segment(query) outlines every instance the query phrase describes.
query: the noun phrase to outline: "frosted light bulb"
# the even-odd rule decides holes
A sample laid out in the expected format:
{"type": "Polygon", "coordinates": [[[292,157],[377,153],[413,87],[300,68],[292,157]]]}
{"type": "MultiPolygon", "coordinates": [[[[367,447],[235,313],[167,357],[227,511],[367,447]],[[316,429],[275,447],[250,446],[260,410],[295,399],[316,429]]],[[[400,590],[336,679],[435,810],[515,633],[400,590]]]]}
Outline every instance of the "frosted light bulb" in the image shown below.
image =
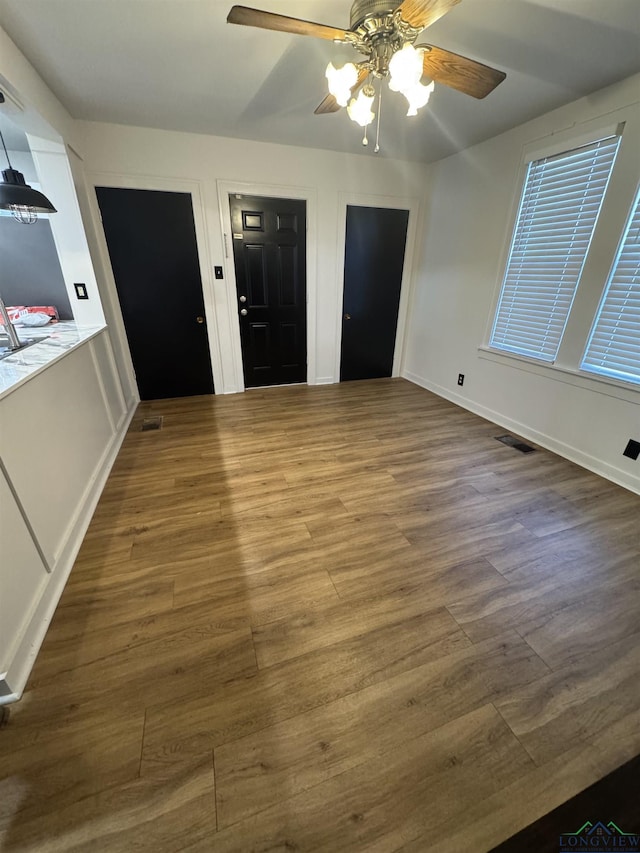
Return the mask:
{"type": "Polygon", "coordinates": [[[407,116],[413,116],[417,115],[417,110],[427,104],[431,95],[434,90],[434,82],[432,81],[428,85],[424,85],[419,82],[409,89],[402,91],[407,100],[409,105],[407,116]]]}
{"type": "Polygon", "coordinates": [[[423,71],[423,55],[421,51],[417,51],[411,44],[407,43],[402,48],[393,55],[389,63],[389,71],[390,75],[389,88],[394,91],[404,92],[412,87],[420,81],[423,71]]]}
{"type": "Polygon", "coordinates": [[[330,61],[326,70],[329,91],[336,99],[337,103],[341,106],[346,106],[350,96],[351,90],[357,81],[358,73],[356,67],[353,63],[347,63],[341,68],[336,68],[330,61]]]}
{"type": "Polygon", "coordinates": [[[371,123],[376,115],[370,110],[375,94],[372,87],[366,85],[359,93],[357,99],[353,98],[351,99],[347,108],[348,114],[351,119],[362,127],[365,127],[371,123]]]}

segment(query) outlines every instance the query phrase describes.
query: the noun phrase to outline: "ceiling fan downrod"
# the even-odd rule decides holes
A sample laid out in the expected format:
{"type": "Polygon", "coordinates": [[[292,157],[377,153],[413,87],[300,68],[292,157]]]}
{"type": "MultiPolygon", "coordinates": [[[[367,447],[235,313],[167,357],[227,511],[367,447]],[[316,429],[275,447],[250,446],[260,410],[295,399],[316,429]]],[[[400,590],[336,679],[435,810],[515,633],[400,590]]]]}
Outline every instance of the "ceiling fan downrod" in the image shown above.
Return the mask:
{"type": "Polygon", "coordinates": [[[371,72],[381,79],[389,75],[389,63],[393,55],[407,43],[412,44],[417,38],[422,28],[413,27],[403,19],[400,8],[388,0],[355,0],[351,8],[350,19],[351,23],[350,30],[345,33],[345,39],[337,40],[349,44],[368,57],[371,72]]]}

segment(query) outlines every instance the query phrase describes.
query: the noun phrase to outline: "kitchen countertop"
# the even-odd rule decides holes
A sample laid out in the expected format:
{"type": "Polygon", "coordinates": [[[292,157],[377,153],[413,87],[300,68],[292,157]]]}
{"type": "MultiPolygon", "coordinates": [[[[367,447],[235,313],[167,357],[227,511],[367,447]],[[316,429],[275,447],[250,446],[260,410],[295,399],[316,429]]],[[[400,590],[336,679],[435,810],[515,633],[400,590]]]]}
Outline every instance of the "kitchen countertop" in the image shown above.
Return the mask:
{"type": "Polygon", "coordinates": [[[80,326],[71,320],[39,327],[15,327],[20,339],[43,339],[38,342],[14,353],[0,360],[0,398],[5,396],[80,345],[98,334],[107,327],[103,324],[95,326],[80,326]]]}

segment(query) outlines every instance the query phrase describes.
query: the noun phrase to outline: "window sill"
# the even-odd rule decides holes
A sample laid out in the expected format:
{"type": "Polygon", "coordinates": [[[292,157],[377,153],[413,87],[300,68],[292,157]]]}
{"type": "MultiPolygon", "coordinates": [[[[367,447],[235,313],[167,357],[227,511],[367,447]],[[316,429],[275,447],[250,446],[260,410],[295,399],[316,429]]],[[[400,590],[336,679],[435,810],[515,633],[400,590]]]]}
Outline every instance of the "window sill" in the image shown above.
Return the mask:
{"type": "Polygon", "coordinates": [[[507,365],[554,381],[563,382],[593,392],[616,398],[640,406],[640,387],[636,387],[612,378],[607,378],[577,370],[559,366],[555,364],[540,362],[530,358],[512,353],[495,350],[485,346],[478,347],[479,357],[498,364],[507,365]]]}

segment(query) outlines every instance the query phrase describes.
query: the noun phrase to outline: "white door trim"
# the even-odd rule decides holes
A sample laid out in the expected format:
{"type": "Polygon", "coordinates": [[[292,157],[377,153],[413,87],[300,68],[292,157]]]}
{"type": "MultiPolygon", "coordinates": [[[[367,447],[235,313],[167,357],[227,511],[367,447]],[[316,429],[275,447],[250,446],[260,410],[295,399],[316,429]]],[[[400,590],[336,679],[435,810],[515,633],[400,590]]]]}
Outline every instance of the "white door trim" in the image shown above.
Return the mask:
{"type": "Polygon", "coordinates": [[[382,196],[349,192],[340,192],[338,197],[336,275],[339,285],[337,304],[335,350],[334,383],[340,382],[340,374],[344,285],[344,261],[346,245],[346,214],[348,205],[408,210],[409,214],[396,334],[392,374],[393,378],[401,375],[404,359],[408,313],[414,285],[414,257],[420,205],[419,199],[410,197],[382,196]]]}
{"type": "Polygon", "coordinates": [[[237,293],[232,241],[229,195],[235,194],[264,197],[287,198],[306,201],[306,239],[307,356],[307,384],[316,385],[317,297],[316,277],[317,261],[317,213],[316,190],[311,188],[263,184],[224,180],[220,179],[217,183],[219,211],[224,251],[224,267],[227,297],[228,317],[236,390],[245,391],[239,321],[237,309],[237,293]]]}

